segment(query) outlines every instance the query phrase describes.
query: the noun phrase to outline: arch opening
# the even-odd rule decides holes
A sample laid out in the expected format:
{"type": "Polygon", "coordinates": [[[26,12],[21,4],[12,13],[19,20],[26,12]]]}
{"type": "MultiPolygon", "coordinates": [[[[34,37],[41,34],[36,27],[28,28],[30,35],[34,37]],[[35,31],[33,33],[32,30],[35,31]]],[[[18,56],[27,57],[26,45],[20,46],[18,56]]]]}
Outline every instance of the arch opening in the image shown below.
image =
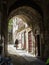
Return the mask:
{"type": "MultiPolygon", "coordinates": [[[[41,56],[41,33],[42,31],[41,31],[41,27],[42,27],[42,16],[34,9],[32,7],[29,7],[29,6],[22,6],[22,7],[20,7],[15,10],[10,14],[9,19],[13,17],[13,18],[16,17],[23,20],[24,22],[27,23],[27,24],[31,29],[28,29],[29,31],[26,33],[26,31],[24,32],[24,34],[23,33],[21,35],[22,37],[28,33],[28,37],[27,38],[28,40],[27,40],[27,44],[25,44],[25,47],[27,52],[31,53],[32,55],[34,55],[34,56],[38,56],[38,53],[40,54],[39,56],[41,56]],[[38,29],[38,31],[40,32],[40,40],[39,40],[38,35],[37,35],[38,33],[35,33],[35,30],[38,29]],[[36,42],[38,41],[38,42],[40,42],[38,47],[38,44],[36,45],[36,42]],[[29,36],[32,40],[29,39],[29,36]],[[37,38],[38,38],[38,40],[36,41],[37,38]],[[32,43],[29,42],[32,41],[32,43]],[[26,48],[26,45],[27,45],[27,48],[26,48]],[[40,50],[38,50],[40,48],[40,50]],[[30,44],[32,44],[30,45],[30,44]],[[39,29],[40,29],[40,30],[39,29]],[[37,35],[37,36],[36,36],[37,35]],[[35,38],[36,38],[36,39],[35,38]],[[39,40],[39,41],[38,40],[39,40]],[[31,46],[31,47],[30,47],[31,46]],[[34,51],[33,50],[34,50],[34,51]]],[[[20,31],[18,31],[20,33],[20,31]]],[[[22,40],[24,39],[22,38],[22,40]]],[[[26,39],[24,38],[26,40],[26,39]]],[[[26,43],[26,41],[25,42],[26,43]]],[[[27,29],[27,28],[26,28],[27,29]]],[[[18,34],[19,35],[19,34],[18,34]]],[[[25,36],[26,37],[26,36],[25,36]]],[[[23,48],[24,49],[24,48],[23,48]]]]}

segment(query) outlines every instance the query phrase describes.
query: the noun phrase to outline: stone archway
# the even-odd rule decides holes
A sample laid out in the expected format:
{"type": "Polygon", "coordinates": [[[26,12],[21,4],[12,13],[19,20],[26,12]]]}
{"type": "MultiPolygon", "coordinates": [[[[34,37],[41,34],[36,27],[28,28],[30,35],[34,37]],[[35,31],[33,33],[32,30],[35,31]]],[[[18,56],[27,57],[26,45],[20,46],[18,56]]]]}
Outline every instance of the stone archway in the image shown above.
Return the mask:
{"type": "MultiPolygon", "coordinates": [[[[9,19],[13,17],[14,16],[16,16],[22,18],[24,20],[25,19],[27,24],[32,27],[32,29],[33,33],[35,29],[38,25],[38,27],[40,30],[40,35],[42,32],[42,17],[39,12],[31,7],[27,6],[23,6],[19,7],[10,13],[12,14],[9,15],[9,19]]],[[[42,52],[40,51],[42,50],[37,50],[41,52],[40,53],[42,52]]],[[[39,47],[37,48],[39,49],[39,47]]],[[[34,34],[35,36],[35,33],[34,34]]],[[[40,43],[41,43],[41,42],[40,41],[40,43]]],[[[39,45],[40,45],[40,44],[39,43],[39,45]]],[[[40,55],[41,55],[41,54],[40,54],[40,55]]]]}
{"type": "Polygon", "coordinates": [[[39,12],[31,7],[27,6],[22,6],[18,8],[11,12],[10,16],[9,14],[9,19],[13,17],[13,16],[22,15],[26,17],[27,18],[28,18],[29,25],[31,22],[32,26],[34,26],[39,25],[41,28],[42,24],[42,17],[39,12]],[[41,24],[41,25],[40,26],[40,24],[41,24]]]}

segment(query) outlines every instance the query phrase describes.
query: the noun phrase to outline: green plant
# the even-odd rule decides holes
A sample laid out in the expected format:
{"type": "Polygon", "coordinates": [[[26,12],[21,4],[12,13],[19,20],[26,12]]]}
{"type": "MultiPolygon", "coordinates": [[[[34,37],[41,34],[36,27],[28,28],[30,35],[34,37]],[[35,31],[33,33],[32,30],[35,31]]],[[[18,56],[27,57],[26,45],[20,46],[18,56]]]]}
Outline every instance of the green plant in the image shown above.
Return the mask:
{"type": "Polygon", "coordinates": [[[49,57],[46,62],[46,65],[48,65],[49,63],[49,57]]]}

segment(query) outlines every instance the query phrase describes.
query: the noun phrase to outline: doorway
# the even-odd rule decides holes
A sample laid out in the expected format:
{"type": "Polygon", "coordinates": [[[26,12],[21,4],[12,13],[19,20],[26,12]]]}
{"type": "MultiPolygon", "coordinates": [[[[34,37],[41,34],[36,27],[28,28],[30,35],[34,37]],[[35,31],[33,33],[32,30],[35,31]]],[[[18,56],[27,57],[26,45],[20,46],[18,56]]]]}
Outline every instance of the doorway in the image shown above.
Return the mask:
{"type": "Polygon", "coordinates": [[[35,37],[35,43],[36,41],[35,46],[35,54],[36,56],[40,56],[40,46],[41,48],[40,43],[40,35],[38,33],[35,37]]]}
{"type": "Polygon", "coordinates": [[[40,35],[37,35],[37,46],[38,52],[38,56],[40,56],[40,35]]]}
{"type": "Polygon", "coordinates": [[[28,51],[31,52],[32,52],[32,37],[31,32],[32,31],[28,32],[28,51]]]}

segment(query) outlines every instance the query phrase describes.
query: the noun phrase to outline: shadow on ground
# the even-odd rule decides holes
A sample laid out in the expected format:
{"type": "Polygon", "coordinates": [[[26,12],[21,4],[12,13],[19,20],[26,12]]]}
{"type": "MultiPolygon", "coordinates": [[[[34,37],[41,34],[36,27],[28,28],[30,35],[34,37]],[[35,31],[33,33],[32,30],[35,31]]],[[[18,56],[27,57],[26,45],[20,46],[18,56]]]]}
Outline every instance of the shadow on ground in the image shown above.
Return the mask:
{"type": "Polygon", "coordinates": [[[26,65],[27,61],[22,57],[20,56],[14,55],[10,54],[12,55],[8,55],[12,58],[12,61],[13,65],[26,65]]]}
{"type": "Polygon", "coordinates": [[[34,59],[33,57],[33,60],[29,62],[30,61],[28,61],[23,57],[22,56],[9,54],[9,55],[12,59],[12,61],[13,65],[45,65],[45,63],[38,59],[34,59]]]}

